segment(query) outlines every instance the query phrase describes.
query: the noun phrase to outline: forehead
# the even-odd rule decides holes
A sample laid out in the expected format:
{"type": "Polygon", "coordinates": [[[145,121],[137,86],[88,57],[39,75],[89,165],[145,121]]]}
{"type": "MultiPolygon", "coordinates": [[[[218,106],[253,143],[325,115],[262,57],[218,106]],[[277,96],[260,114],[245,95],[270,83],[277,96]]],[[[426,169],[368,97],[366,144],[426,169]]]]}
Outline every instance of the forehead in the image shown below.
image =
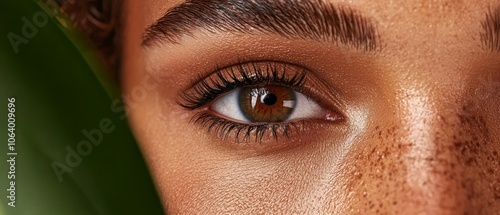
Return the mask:
{"type": "MultiPolygon", "coordinates": [[[[323,0],[334,4],[351,5],[355,5],[356,9],[363,10],[363,9],[368,10],[372,13],[380,13],[389,12],[393,14],[399,12],[408,12],[408,11],[421,13],[422,17],[432,18],[426,15],[432,14],[435,17],[446,17],[451,14],[458,14],[465,15],[478,9],[483,9],[496,6],[500,4],[500,1],[496,0],[482,0],[478,1],[456,0],[414,0],[410,1],[392,0],[323,0]]],[[[185,2],[185,0],[145,0],[144,3],[145,14],[148,19],[144,20],[148,23],[152,23],[159,18],[170,8],[185,2]]]]}

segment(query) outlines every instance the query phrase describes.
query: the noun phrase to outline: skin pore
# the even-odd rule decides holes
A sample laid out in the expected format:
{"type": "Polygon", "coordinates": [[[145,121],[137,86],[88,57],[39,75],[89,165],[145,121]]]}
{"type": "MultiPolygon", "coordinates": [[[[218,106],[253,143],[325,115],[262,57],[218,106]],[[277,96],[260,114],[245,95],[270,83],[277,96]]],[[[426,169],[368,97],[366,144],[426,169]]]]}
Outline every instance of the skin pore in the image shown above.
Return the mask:
{"type": "MultiPolygon", "coordinates": [[[[399,1],[385,0],[276,0],[253,0],[249,1],[229,0],[190,1],[191,7],[182,0],[146,0],[126,2],[122,82],[125,94],[130,95],[127,105],[131,125],[149,164],[166,211],[175,214],[332,214],[496,214],[500,209],[500,15],[500,0],[470,1],[432,0],[399,1]],[[195,108],[185,108],[189,102],[181,95],[196,95],[194,88],[204,81],[221,77],[231,80],[231,74],[242,69],[254,77],[260,71],[269,77],[266,69],[273,68],[286,77],[304,73],[305,81],[297,90],[322,109],[307,117],[290,122],[272,123],[276,128],[253,124],[253,130],[239,120],[240,127],[229,129],[235,122],[226,113],[214,112],[214,104],[230,92],[221,93],[195,108]],[[209,113],[208,123],[202,124],[198,119],[202,113],[209,113]],[[309,15],[289,17],[285,15],[310,11],[309,15]],[[226,127],[210,123],[224,118],[226,127]],[[282,17],[275,11],[292,4],[292,9],[282,9],[282,17]]],[[[236,73],[236,80],[242,80],[241,73],[236,73]]]]}

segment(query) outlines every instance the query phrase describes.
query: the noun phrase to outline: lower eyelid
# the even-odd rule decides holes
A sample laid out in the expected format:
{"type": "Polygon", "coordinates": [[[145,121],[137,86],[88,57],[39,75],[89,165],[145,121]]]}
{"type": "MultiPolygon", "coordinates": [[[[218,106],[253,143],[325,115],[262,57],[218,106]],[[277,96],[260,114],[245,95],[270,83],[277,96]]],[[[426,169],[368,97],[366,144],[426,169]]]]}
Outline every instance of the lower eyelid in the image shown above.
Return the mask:
{"type": "MultiPolygon", "coordinates": [[[[209,138],[211,143],[215,143],[214,147],[221,147],[233,150],[242,150],[246,154],[252,152],[260,154],[265,154],[284,149],[288,150],[295,147],[309,143],[309,138],[320,138],[324,136],[325,132],[331,133],[329,125],[333,125],[323,120],[311,119],[293,121],[293,122],[265,124],[244,124],[230,121],[219,117],[208,112],[199,112],[193,116],[192,121],[198,127],[206,130],[207,138],[209,138]],[[273,127],[276,128],[273,132],[273,127]]],[[[334,126],[341,126],[340,121],[336,120],[334,126]]],[[[338,132],[338,129],[333,132],[338,132]]]]}
{"type": "Polygon", "coordinates": [[[208,133],[214,132],[217,137],[225,142],[230,139],[234,143],[252,143],[254,142],[265,143],[273,142],[278,143],[280,139],[290,140],[290,138],[297,137],[300,132],[306,128],[304,125],[304,121],[299,121],[291,123],[275,123],[267,124],[269,123],[255,124],[246,124],[230,121],[207,112],[201,112],[192,117],[194,118],[191,120],[202,127],[208,128],[208,133]]]}

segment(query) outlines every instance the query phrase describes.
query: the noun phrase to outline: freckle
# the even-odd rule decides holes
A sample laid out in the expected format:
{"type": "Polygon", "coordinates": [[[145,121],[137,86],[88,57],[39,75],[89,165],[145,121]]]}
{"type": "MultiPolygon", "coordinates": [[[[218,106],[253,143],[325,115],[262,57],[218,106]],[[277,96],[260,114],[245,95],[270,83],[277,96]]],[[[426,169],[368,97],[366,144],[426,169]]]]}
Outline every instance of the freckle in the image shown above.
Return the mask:
{"type": "Polygon", "coordinates": [[[372,202],[371,199],[368,203],[370,209],[371,209],[375,206],[372,202]]]}
{"type": "Polygon", "coordinates": [[[461,182],[461,186],[463,189],[467,189],[467,185],[468,187],[467,182],[468,181],[463,181],[461,182]]]}
{"type": "Polygon", "coordinates": [[[467,151],[467,148],[466,147],[462,147],[461,150],[460,154],[461,153],[463,155],[465,155],[467,151]]]}
{"type": "Polygon", "coordinates": [[[466,165],[469,166],[471,166],[472,163],[475,163],[477,166],[477,161],[475,157],[473,157],[469,158],[466,162],[466,165]]]}
{"type": "Polygon", "coordinates": [[[358,180],[362,178],[363,174],[359,172],[357,172],[354,174],[355,176],[358,180]]]}
{"type": "Polygon", "coordinates": [[[373,148],[371,152],[369,153],[369,157],[371,157],[371,155],[375,152],[376,148],[373,148]]]}
{"type": "Polygon", "coordinates": [[[494,196],[494,197],[496,201],[500,200],[500,194],[499,193],[495,193],[494,196]]]}
{"type": "Polygon", "coordinates": [[[474,146],[479,147],[480,145],[478,141],[475,141],[474,144],[474,146]]]}
{"type": "Polygon", "coordinates": [[[477,141],[478,139],[478,137],[474,135],[472,138],[473,141],[477,141]]]}
{"type": "Polygon", "coordinates": [[[438,119],[442,121],[445,121],[445,117],[441,116],[443,115],[438,115],[438,119]]]}
{"type": "Polygon", "coordinates": [[[458,117],[460,121],[461,124],[465,124],[466,121],[464,116],[462,115],[458,115],[458,117]]]}

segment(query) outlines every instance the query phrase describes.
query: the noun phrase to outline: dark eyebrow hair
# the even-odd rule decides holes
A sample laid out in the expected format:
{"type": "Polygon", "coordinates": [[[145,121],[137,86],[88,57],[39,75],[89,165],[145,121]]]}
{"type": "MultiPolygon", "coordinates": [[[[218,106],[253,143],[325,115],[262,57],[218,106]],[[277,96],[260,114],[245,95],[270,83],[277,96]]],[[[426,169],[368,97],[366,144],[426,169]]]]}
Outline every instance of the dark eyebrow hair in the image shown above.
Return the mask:
{"type": "Polygon", "coordinates": [[[492,51],[500,51],[500,6],[497,6],[496,9],[489,8],[485,18],[481,23],[482,27],[483,27],[483,31],[480,36],[482,44],[486,47],[492,51]]]}
{"type": "Polygon", "coordinates": [[[212,33],[220,32],[243,33],[250,34],[254,31],[266,33],[275,33],[287,38],[309,39],[343,44],[348,46],[367,51],[375,50],[380,45],[377,30],[372,22],[355,11],[346,7],[339,7],[321,0],[187,0],[187,1],[167,11],[165,15],[148,28],[143,36],[143,46],[149,46],[158,42],[179,43],[183,36],[193,36],[193,31],[202,30],[212,33]]]}

